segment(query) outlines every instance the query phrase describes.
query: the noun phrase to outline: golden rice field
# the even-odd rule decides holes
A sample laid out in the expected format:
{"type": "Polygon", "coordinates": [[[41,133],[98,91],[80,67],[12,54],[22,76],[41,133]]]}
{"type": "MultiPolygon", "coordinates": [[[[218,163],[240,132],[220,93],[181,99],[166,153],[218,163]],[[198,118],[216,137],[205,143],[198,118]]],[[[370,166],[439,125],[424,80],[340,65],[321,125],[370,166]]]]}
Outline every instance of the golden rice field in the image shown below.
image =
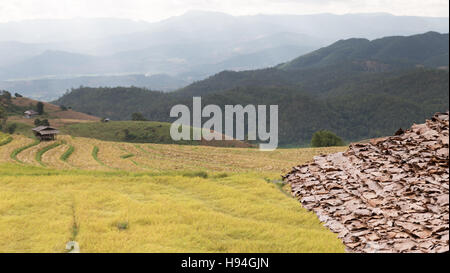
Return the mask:
{"type": "MultiPolygon", "coordinates": [[[[57,142],[34,143],[34,140],[15,134],[12,141],[0,146],[0,252],[64,252],[66,243],[71,240],[77,241],[82,252],[344,252],[344,247],[335,234],[324,228],[315,215],[303,209],[297,201],[286,194],[286,188],[275,181],[280,179],[280,175],[294,165],[310,160],[315,154],[341,151],[345,148],[297,149],[280,149],[273,152],[262,152],[256,149],[154,144],[138,144],[111,142],[67,136],[59,136],[57,142]]],[[[0,145],[5,136],[0,134],[0,145]]]]}

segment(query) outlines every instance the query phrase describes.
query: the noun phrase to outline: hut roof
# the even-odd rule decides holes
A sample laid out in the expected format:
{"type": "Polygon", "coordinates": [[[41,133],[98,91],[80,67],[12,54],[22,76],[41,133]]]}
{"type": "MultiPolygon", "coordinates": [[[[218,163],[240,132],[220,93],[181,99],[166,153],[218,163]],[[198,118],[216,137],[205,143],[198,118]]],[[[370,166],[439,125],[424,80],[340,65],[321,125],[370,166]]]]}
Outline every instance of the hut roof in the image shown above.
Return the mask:
{"type": "Polygon", "coordinates": [[[37,132],[42,135],[57,134],[60,132],[57,130],[45,130],[37,132]]]}
{"type": "Polygon", "coordinates": [[[39,126],[32,129],[33,131],[43,135],[50,134],[58,134],[59,132],[56,128],[49,126],[39,126]]]}
{"type": "Polygon", "coordinates": [[[28,110],[23,113],[29,115],[35,115],[39,113],[33,110],[28,110]]]}

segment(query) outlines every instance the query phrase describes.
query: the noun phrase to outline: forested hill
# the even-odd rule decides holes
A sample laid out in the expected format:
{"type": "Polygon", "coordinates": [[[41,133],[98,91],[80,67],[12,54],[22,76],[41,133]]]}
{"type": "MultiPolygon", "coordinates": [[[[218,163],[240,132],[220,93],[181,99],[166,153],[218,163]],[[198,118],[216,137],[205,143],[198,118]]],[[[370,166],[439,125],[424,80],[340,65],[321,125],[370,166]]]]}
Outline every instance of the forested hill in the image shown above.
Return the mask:
{"type": "Polygon", "coordinates": [[[390,70],[407,66],[421,65],[427,67],[449,66],[449,34],[442,34],[435,32],[427,32],[427,33],[405,37],[401,36],[387,37],[370,41],[366,39],[355,39],[341,40],[327,47],[315,51],[297,58],[285,64],[279,65],[279,69],[290,70],[295,70],[314,67],[322,67],[347,62],[351,62],[365,64],[367,70],[374,69],[379,69],[390,70]]]}
{"type": "Polygon", "coordinates": [[[287,63],[271,68],[238,72],[230,71],[224,71],[202,81],[196,82],[180,90],[179,93],[183,95],[201,95],[243,86],[304,86],[312,92],[323,92],[333,88],[342,83],[351,80],[364,74],[400,71],[417,67],[434,68],[449,67],[449,34],[440,34],[436,32],[428,32],[420,35],[387,37],[371,41],[364,39],[355,39],[341,40],[333,44],[297,58],[287,63]]]}
{"type": "MultiPolygon", "coordinates": [[[[349,141],[393,134],[400,127],[406,128],[415,122],[422,122],[435,112],[449,110],[449,73],[445,70],[436,70],[417,69],[401,73],[368,75],[340,84],[323,95],[315,95],[303,87],[255,87],[251,86],[239,87],[202,96],[202,104],[216,104],[222,106],[228,104],[279,104],[279,129],[280,145],[305,145],[309,142],[313,133],[321,129],[331,130],[349,141]]],[[[120,120],[130,119],[132,112],[142,112],[149,120],[170,121],[169,114],[171,106],[181,103],[190,106],[193,98],[174,93],[164,93],[134,88],[119,88],[82,88],[74,90],[58,100],[58,104],[70,106],[75,110],[120,120]]]]}
{"type": "MultiPolygon", "coordinates": [[[[448,59],[448,34],[427,33],[408,37],[390,37],[368,42],[353,39],[338,42],[330,46],[328,56],[319,58],[315,66],[310,59],[308,67],[305,60],[301,66],[294,65],[305,56],[274,68],[239,72],[225,71],[171,93],[164,93],[136,88],[82,88],[74,90],[60,98],[55,103],[71,107],[76,110],[101,116],[121,120],[129,119],[133,112],[142,112],[148,119],[160,121],[170,121],[169,116],[170,107],[178,103],[192,105],[192,96],[202,96],[203,104],[216,104],[222,106],[228,104],[279,104],[279,124],[280,144],[285,145],[303,145],[309,143],[312,135],[316,130],[325,129],[332,130],[346,140],[350,141],[393,134],[399,127],[408,127],[414,122],[422,122],[435,112],[449,110],[448,59]],[[409,41],[404,46],[406,51],[416,49],[409,59],[406,53],[400,58],[395,47],[403,40],[409,41]],[[334,48],[340,43],[355,44],[338,54],[339,49],[334,48]],[[327,62],[338,55],[347,55],[340,61],[327,62]],[[385,42],[385,47],[375,46],[385,42]],[[356,44],[368,44],[364,48],[356,44]],[[375,60],[374,56],[384,56],[375,60]]],[[[323,55],[324,49],[320,49],[313,54],[323,55]]]]}

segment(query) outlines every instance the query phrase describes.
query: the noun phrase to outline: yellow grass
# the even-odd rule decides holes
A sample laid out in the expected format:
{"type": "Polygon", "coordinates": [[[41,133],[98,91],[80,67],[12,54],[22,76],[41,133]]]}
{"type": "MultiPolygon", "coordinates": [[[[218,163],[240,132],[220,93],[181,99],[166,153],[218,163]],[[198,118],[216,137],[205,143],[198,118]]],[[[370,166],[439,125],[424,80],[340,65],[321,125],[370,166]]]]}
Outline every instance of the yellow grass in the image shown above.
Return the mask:
{"type": "Polygon", "coordinates": [[[16,135],[14,136],[13,137],[13,141],[3,146],[0,146],[0,163],[3,162],[12,162],[14,161],[10,156],[12,152],[16,149],[27,145],[33,142],[33,140],[29,138],[20,135],[16,135]]]}
{"type": "Polygon", "coordinates": [[[51,166],[55,168],[61,169],[65,169],[67,168],[72,169],[73,167],[69,164],[68,163],[61,160],[60,159],[61,155],[70,147],[66,144],[62,144],[62,145],[50,150],[43,154],[42,159],[43,164],[46,166],[51,166]]]}
{"type": "Polygon", "coordinates": [[[0,194],[0,251],[5,252],[63,252],[65,243],[72,239],[74,222],[79,229],[75,239],[80,245],[82,252],[340,252],[344,250],[336,236],[321,225],[315,216],[301,208],[297,201],[284,195],[274,184],[266,182],[259,174],[234,174],[224,178],[191,178],[173,174],[155,176],[150,174],[134,175],[127,173],[89,173],[81,171],[51,172],[42,168],[2,164],[0,168],[1,173],[0,194]],[[127,229],[120,229],[119,224],[127,224],[127,229]]]}
{"type": "Polygon", "coordinates": [[[224,148],[193,146],[118,143],[66,136],[59,136],[57,140],[66,143],[44,153],[41,160],[47,167],[38,167],[35,158],[36,152],[51,143],[42,143],[17,154],[23,164],[11,163],[10,154],[15,149],[33,142],[21,136],[14,136],[14,141],[0,147],[0,252],[64,252],[65,243],[73,239],[80,243],[81,252],[344,252],[344,247],[337,237],[323,226],[314,214],[306,211],[295,199],[290,198],[271,181],[280,178],[280,174],[295,165],[312,159],[314,155],[344,150],[343,148],[311,149],[282,149],[272,152],[261,152],[256,149],[224,148]],[[69,144],[75,147],[73,154],[64,162],[59,159],[67,149],[69,144]],[[95,145],[99,149],[97,162],[91,154],[95,145]],[[134,155],[127,158],[120,157],[129,154],[134,155]]]}
{"type": "MultiPolygon", "coordinates": [[[[58,137],[58,141],[64,141],[66,144],[44,153],[43,160],[48,167],[60,169],[71,168],[90,170],[155,171],[159,172],[172,171],[206,171],[243,172],[252,171],[281,174],[286,172],[293,166],[310,160],[316,155],[323,153],[332,153],[345,150],[341,147],[317,148],[287,149],[281,149],[271,152],[264,152],[254,148],[231,148],[165,144],[139,144],[103,141],[94,139],[62,135],[58,137]],[[68,159],[66,164],[59,159],[69,145],[73,145],[75,149],[73,154],[68,159]],[[98,158],[104,165],[100,164],[91,156],[94,146],[99,147],[98,158]],[[135,156],[128,158],[121,158],[121,156],[130,153],[135,156]]],[[[0,162],[10,161],[10,153],[15,149],[32,142],[32,140],[19,135],[14,135],[14,140],[10,143],[0,147],[0,162]]],[[[35,160],[35,152],[52,143],[46,142],[25,150],[17,156],[21,161],[35,165],[39,165],[35,160]]]]}

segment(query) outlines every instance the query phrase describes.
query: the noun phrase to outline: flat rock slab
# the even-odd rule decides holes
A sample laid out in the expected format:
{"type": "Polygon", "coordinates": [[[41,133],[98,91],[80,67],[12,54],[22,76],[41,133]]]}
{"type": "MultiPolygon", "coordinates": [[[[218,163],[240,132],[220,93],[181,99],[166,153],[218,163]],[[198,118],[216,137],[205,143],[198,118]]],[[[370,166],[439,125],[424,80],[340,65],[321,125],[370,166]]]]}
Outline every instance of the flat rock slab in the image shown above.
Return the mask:
{"type": "Polygon", "coordinates": [[[314,157],[314,162],[294,167],[283,179],[290,184],[293,195],[301,202],[304,207],[315,212],[321,221],[341,238],[349,252],[449,252],[449,112],[436,114],[424,124],[415,124],[409,129],[394,136],[374,139],[367,143],[352,143],[346,152],[314,157]]]}

